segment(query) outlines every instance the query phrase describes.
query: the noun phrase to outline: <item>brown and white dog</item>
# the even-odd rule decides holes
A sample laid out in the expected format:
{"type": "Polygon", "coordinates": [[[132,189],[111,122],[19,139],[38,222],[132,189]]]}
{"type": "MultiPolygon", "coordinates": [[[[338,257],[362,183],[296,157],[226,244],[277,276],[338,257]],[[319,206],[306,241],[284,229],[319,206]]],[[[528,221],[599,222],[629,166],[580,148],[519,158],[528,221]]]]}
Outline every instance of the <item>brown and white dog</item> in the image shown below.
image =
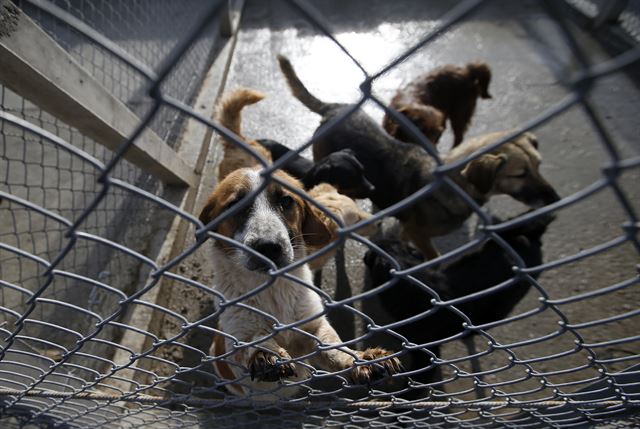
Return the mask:
{"type": "MultiPolygon", "coordinates": [[[[354,383],[366,383],[399,371],[399,359],[385,358],[391,353],[379,348],[357,351],[339,345],[342,341],[325,316],[321,298],[312,288],[312,275],[308,264],[302,264],[287,271],[296,281],[281,275],[273,276],[268,272],[273,268],[280,270],[304,258],[309,247],[321,247],[331,240],[332,234],[318,209],[276,181],[272,181],[238,213],[223,219],[215,228],[214,232],[232,241],[216,239],[213,247],[217,289],[228,302],[246,296],[240,303],[226,306],[219,316],[219,329],[235,339],[216,337],[211,350],[212,355],[219,358],[213,362],[219,375],[232,383],[227,385],[231,392],[240,395],[255,395],[262,399],[273,398],[272,391],[277,396],[291,396],[298,390],[293,386],[277,392],[276,382],[284,380],[295,381],[308,379],[311,366],[332,372],[340,372],[354,383]],[[381,359],[380,363],[365,364],[355,361],[381,359]],[[296,329],[282,328],[295,323],[296,329]],[[336,347],[319,349],[319,345],[336,347]],[[304,361],[291,361],[304,356],[304,361]],[[223,356],[228,352],[234,352],[227,357],[223,356]]],[[[200,219],[204,224],[208,224],[262,185],[259,168],[243,168],[230,173],[214,190],[201,212],[200,219]]],[[[274,175],[292,187],[302,189],[302,185],[284,172],[278,171],[274,175]]]]}
{"type": "MultiPolygon", "coordinates": [[[[453,147],[461,143],[475,110],[477,98],[492,99],[488,89],[491,79],[491,70],[485,62],[472,62],[463,67],[445,65],[417,78],[398,91],[389,105],[405,116],[436,145],[445,128],[445,120],[449,120],[454,136],[453,147]]],[[[382,124],[389,134],[402,141],[409,142],[417,141],[387,114],[382,124]]]]}
{"type": "MultiPolygon", "coordinates": [[[[299,176],[304,184],[307,179],[315,184],[308,193],[315,201],[319,202],[346,226],[350,226],[362,220],[368,219],[371,215],[358,207],[353,199],[339,193],[336,187],[340,186],[353,192],[360,197],[374,189],[365,179],[363,168],[354,155],[343,153],[332,154],[316,165],[311,161],[301,157],[294,158],[296,170],[303,171],[302,164],[309,170],[299,176]],[[328,183],[317,183],[322,179],[334,182],[335,186],[328,183]]],[[[217,115],[219,122],[239,136],[268,161],[280,158],[284,149],[288,153],[289,149],[275,142],[270,143],[265,147],[262,142],[271,142],[267,140],[248,141],[242,134],[242,119],[241,112],[243,107],[257,102],[263,99],[265,95],[255,90],[247,88],[238,88],[223,99],[217,115]],[[276,156],[271,155],[276,144],[276,156]]],[[[256,158],[239,147],[235,142],[224,139],[224,157],[219,166],[219,181],[231,172],[240,168],[258,166],[260,165],[256,158]]],[[[336,252],[330,251],[308,262],[312,269],[320,269],[336,252]]],[[[323,220],[330,231],[336,231],[338,226],[331,217],[323,215],[323,220]]],[[[362,235],[371,235],[376,226],[370,225],[357,231],[362,235]]],[[[315,251],[325,246],[326,242],[322,246],[311,248],[315,251]]],[[[338,238],[335,234],[332,241],[338,238]]]]}

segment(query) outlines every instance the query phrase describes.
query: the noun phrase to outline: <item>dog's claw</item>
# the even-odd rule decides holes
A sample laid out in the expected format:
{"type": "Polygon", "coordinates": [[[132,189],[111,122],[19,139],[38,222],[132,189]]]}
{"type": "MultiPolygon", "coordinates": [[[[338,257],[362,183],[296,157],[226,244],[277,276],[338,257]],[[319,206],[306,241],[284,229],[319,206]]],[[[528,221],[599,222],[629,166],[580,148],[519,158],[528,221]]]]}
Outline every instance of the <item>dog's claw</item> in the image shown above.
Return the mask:
{"type": "MultiPolygon", "coordinates": [[[[353,383],[360,384],[369,384],[370,382],[379,380],[397,373],[401,371],[401,363],[397,358],[393,357],[376,364],[358,366],[352,370],[351,377],[353,383]]],[[[378,347],[373,349],[368,349],[358,353],[359,357],[364,360],[372,360],[381,358],[389,355],[392,353],[378,347]]]]}
{"type": "Polygon", "coordinates": [[[249,367],[251,380],[265,381],[269,382],[276,381],[293,376],[297,376],[294,363],[290,362],[282,362],[279,356],[274,353],[270,353],[262,351],[258,351],[254,355],[249,367]]]}

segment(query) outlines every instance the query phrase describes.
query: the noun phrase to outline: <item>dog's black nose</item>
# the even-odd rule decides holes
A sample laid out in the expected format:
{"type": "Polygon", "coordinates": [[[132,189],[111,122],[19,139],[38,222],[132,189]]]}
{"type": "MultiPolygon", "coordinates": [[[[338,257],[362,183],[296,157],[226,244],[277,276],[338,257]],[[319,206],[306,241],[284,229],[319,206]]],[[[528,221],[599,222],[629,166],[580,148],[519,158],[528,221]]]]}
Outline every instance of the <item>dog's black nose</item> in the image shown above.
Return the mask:
{"type": "Polygon", "coordinates": [[[251,248],[277,264],[280,259],[283,252],[283,248],[281,244],[273,241],[263,239],[259,239],[251,244],[251,248]]]}

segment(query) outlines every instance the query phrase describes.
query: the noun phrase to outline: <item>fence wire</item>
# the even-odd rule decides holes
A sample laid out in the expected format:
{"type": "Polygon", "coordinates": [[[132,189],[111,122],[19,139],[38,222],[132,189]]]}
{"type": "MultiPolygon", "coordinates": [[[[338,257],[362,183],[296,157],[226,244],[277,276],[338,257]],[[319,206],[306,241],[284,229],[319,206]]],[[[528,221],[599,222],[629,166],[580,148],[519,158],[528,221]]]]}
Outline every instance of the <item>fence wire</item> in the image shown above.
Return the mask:
{"type": "MultiPolygon", "coordinates": [[[[594,341],[585,331],[637,320],[636,302],[580,323],[567,312],[573,306],[597,306],[598,299],[617,294],[628,298],[639,283],[637,272],[616,282],[557,295],[538,276],[563,267],[574,267],[575,282],[595,282],[579,263],[622,247],[634,256],[621,262],[632,266],[640,250],[636,205],[623,178],[640,167],[640,157],[623,149],[589,97],[596,82],[638,64],[640,50],[637,46],[611,59],[595,62],[577,39],[560,3],[536,3],[555,26],[571,59],[569,68],[554,70],[567,95],[552,103],[485,149],[452,163],[444,163],[435,147],[421,135],[416,136],[426,152],[435,159],[434,181],[398,203],[377,212],[371,223],[398,213],[441,188],[450,188],[477,214],[479,235],[435,259],[405,267],[353,226],[339,228],[332,250],[345,243],[382,254],[395,269],[388,283],[336,298],[318,285],[296,282],[321,296],[326,306],[318,317],[343,312],[360,325],[343,343],[355,349],[385,337],[402,360],[415,351],[428,355],[427,366],[440,368],[441,378],[419,382],[421,369],[408,365],[402,372],[367,386],[353,386],[346,375],[315,370],[296,398],[286,398],[282,390],[288,383],[273,383],[277,401],[231,395],[210,365],[228,356],[214,357],[195,338],[229,335],[216,328],[215,319],[230,305],[261,313],[245,303],[271,284],[260,285],[238,302],[226,300],[210,283],[181,269],[213,240],[224,240],[213,228],[243,208],[242,202],[206,225],[164,198],[164,186],[123,158],[140,133],[149,127],[175,148],[184,122],[194,120],[250,151],[249,145],[191,106],[193,97],[218,49],[211,24],[225,12],[225,2],[124,2],[23,0],[19,5],[99,81],[141,118],[137,129],[114,154],[4,87],[0,87],[0,175],[0,279],[2,348],[0,352],[0,422],[9,427],[233,427],[255,425],[262,427],[520,427],[524,428],[600,426],[639,407],[638,335],[594,341]],[[572,108],[582,112],[605,157],[598,179],[551,204],[505,222],[497,221],[446,175],[519,135],[555,121],[572,108]],[[567,210],[606,191],[626,218],[615,235],[582,249],[570,247],[561,257],[528,267],[516,249],[499,234],[567,210]],[[366,310],[366,303],[403,281],[420,286],[433,305],[465,321],[464,330],[455,336],[417,345],[400,333],[413,319],[383,321],[366,310]],[[495,243],[514,265],[513,276],[488,291],[457,297],[439,297],[420,274],[478,249],[487,242],[495,243]],[[460,310],[518,282],[526,282],[540,299],[536,308],[477,326],[460,310]],[[176,215],[190,224],[195,237],[177,256],[157,263],[148,244],[162,235],[176,215]],[[206,308],[197,316],[144,300],[164,280],[184,296],[199,296],[206,308]],[[558,324],[546,335],[526,335],[509,343],[499,340],[492,329],[532,323],[542,314],[558,324]],[[143,306],[154,309],[173,325],[169,331],[149,332],[127,323],[127,316],[143,306]],[[476,354],[446,355],[433,350],[451,345],[470,332],[487,346],[476,354]],[[134,332],[150,346],[138,352],[118,342],[125,332],[134,332]],[[478,371],[472,368],[474,357],[485,362],[495,365],[478,371]],[[127,362],[115,362],[114,353],[125,350],[127,362]],[[622,354],[602,353],[613,346],[626,349],[622,354]],[[523,350],[548,346],[535,356],[523,350]],[[567,367],[565,357],[573,357],[580,364],[567,367]]],[[[287,7],[343,52],[365,77],[359,85],[360,97],[355,107],[324,125],[320,134],[328,132],[367,103],[380,108],[411,128],[374,90],[375,84],[405,61],[493,3],[477,0],[452,5],[439,21],[409,47],[397,52],[396,59],[371,73],[334,34],[332,22],[307,1],[286,0],[287,7]]],[[[272,173],[286,162],[282,160],[262,169],[265,183],[277,180],[272,173]]],[[[271,335],[249,344],[236,340],[236,352],[265,342],[271,335]]],[[[284,325],[275,320],[278,329],[300,332],[300,323],[284,325]]],[[[321,136],[317,134],[296,149],[299,154],[321,136]]],[[[277,276],[291,276],[289,267],[275,271],[277,276]]],[[[633,419],[614,427],[633,426],[633,419]]],[[[626,265],[611,268],[633,271],[626,265]]]]}

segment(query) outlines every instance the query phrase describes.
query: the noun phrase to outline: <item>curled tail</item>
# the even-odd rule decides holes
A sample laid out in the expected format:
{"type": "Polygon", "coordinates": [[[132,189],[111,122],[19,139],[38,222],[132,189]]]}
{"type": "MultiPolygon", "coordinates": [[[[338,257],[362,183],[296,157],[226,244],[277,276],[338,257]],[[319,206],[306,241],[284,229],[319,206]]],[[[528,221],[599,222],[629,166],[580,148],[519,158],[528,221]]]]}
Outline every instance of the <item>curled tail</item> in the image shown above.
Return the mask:
{"type": "Polygon", "coordinates": [[[277,58],[281,69],[294,96],[302,102],[309,109],[319,114],[323,114],[328,106],[328,104],[318,99],[310,93],[298,77],[290,61],[284,55],[278,55],[277,58]]]}
{"type": "Polygon", "coordinates": [[[239,136],[244,140],[246,140],[242,134],[241,127],[241,112],[244,107],[248,105],[254,104],[265,98],[265,94],[258,91],[246,88],[241,88],[236,90],[224,98],[219,109],[217,116],[218,121],[224,126],[239,136]]]}

